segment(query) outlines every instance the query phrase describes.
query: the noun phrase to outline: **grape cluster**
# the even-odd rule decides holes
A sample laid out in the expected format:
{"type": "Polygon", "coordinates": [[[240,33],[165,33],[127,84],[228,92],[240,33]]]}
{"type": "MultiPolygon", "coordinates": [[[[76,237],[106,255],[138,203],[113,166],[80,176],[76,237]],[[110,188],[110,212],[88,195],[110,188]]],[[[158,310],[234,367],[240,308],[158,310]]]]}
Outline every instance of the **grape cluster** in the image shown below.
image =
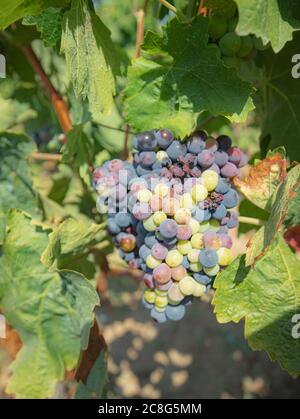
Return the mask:
{"type": "Polygon", "coordinates": [[[228,9],[228,13],[224,15],[215,14],[209,17],[209,30],[210,42],[218,45],[222,58],[225,64],[230,67],[234,67],[238,68],[242,61],[242,60],[254,58],[254,52],[266,49],[269,46],[264,46],[262,40],[253,35],[239,36],[235,31],[238,23],[237,8],[233,3],[232,7],[228,9]]]}
{"type": "Polygon", "coordinates": [[[238,205],[238,194],[231,186],[230,179],[240,175],[240,170],[247,162],[246,155],[238,148],[233,146],[229,136],[222,135],[214,139],[201,130],[180,142],[168,129],[143,132],[133,138],[133,163],[125,162],[116,159],[108,162],[94,171],[94,186],[98,193],[97,204],[98,211],[108,213],[107,227],[122,258],[133,268],[141,269],[144,273],[144,282],[147,288],[143,297],[143,304],[150,310],[152,318],[158,322],[169,320],[180,320],[184,315],[193,297],[201,297],[213,284],[214,279],[220,270],[232,262],[233,256],[231,251],[232,241],[227,230],[238,225],[238,216],[232,209],[238,205]]]}

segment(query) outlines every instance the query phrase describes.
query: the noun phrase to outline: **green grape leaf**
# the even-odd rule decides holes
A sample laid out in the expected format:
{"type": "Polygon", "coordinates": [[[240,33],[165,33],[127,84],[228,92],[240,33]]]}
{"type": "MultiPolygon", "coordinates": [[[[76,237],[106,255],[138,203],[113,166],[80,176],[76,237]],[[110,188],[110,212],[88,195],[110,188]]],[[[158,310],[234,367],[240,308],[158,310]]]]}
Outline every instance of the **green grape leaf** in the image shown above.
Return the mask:
{"type": "Polygon", "coordinates": [[[86,135],[83,129],[83,125],[75,125],[72,129],[67,135],[67,142],[62,149],[63,155],[63,163],[73,164],[75,168],[79,170],[80,175],[87,185],[91,185],[91,177],[89,168],[93,161],[94,157],[95,150],[95,146],[94,141],[92,137],[86,135]]]}
{"type": "Polygon", "coordinates": [[[250,33],[254,34],[258,37],[260,37],[265,45],[270,42],[274,52],[278,53],[288,41],[292,40],[294,31],[300,29],[300,22],[293,17],[293,8],[295,1],[293,0],[236,0],[239,12],[239,20],[237,28],[237,33],[240,35],[247,35],[250,33]]]}
{"type": "Polygon", "coordinates": [[[251,239],[247,246],[246,261],[246,265],[256,264],[259,259],[265,254],[269,247],[275,239],[282,226],[287,215],[289,207],[296,195],[296,192],[300,185],[300,164],[299,164],[290,170],[284,182],[280,184],[273,199],[272,210],[269,218],[267,222],[251,239]]]}
{"type": "Polygon", "coordinates": [[[41,259],[42,262],[49,268],[55,269],[64,267],[64,263],[69,259],[82,254],[89,250],[93,246],[101,241],[105,238],[106,234],[105,228],[103,224],[99,225],[91,222],[81,220],[79,221],[71,218],[66,220],[57,227],[54,230],[49,236],[49,242],[47,247],[43,253],[41,259]]]}
{"type": "Polygon", "coordinates": [[[61,45],[61,50],[65,55],[69,77],[72,82],[75,93],[77,97],[81,96],[88,99],[92,114],[96,116],[102,113],[109,113],[113,104],[113,96],[116,92],[115,87],[115,76],[119,74],[119,60],[110,36],[110,32],[93,10],[90,3],[82,0],[72,0],[71,9],[64,15],[62,40],[61,45]]]}
{"type": "Polygon", "coordinates": [[[300,106],[299,79],[294,78],[291,73],[293,68],[292,57],[299,52],[300,32],[294,33],[294,40],[288,44],[278,55],[269,50],[263,52],[261,58],[265,71],[265,75],[261,81],[261,89],[259,90],[261,97],[261,106],[258,111],[262,117],[263,124],[261,137],[265,145],[263,151],[283,145],[286,149],[288,155],[291,160],[300,161],[300,106]]]}
{"type": "Polygon", "coordinates": [[[251,202],[260,208],[265,210],[270,211],[270,200],[277,188],[285,178],[287,173],[287,163],[286,159],[282,157],[280,153],[273,154],[251,167],[248,175],[246,179],[234,178],[233,182],[235,187],[251,202]]]}
{"type": "Polygon", "coordinates": [[[262,259],[257,262],[255,269],[245,266],[244,256],[239,257],[234,263],[217,276],[214,285],[216,289],[213,304],[217,319],[220,323],[238,322],[245,317],[245,336],[253,350],[265,350],[273,361],[278,361],[282,368],[288,371],[292,375],[297,377],[300,373],[300,339],[293,338],[293,316],[300,313],[300,263],[288,246],[280,234],[262,259]]]}
{"type": "Polygon", "coordinates": [[[0,19],[0,28],[4,29],[14,22],[25,16],[30,15],[34,15],[39,13],[45,9],[52,7],[64,7],[68,4],[70,0],[37,0],[33,1],[27,0],[1,0],[0,19]]]}
{"type": "Polygon", "coordinates": [[[26,17],[22,20],[23,25],[35,25],[38,31],[41,32],[41,37],[44,42],[45,46],[49,47],[51,46],[55,46],[61,38],[62,30],[62,26],[63,12],[61,9],[53,8],[49,8],[39,14],[34,16],[32,15],[26,17]]]}
{"type": "Polygon", "coordinates": [[[9,394],[15,394],[17,398],[44,398],[53,396],[57,381],[62,380],[66,371],[76,367],[82,349],[87,347],[89,332],[94,320],[94,308],[99,302],[98,296],[92,285],[79,273],[72,271],[62,270],[51,272],[40,262],[40,257],[48,243],[48,230],[41,225],[35,222],[26,214],[19,210],[11,210],[7,220],[8,231],[0,260],[0,286],[1,308],[8,322],[20,335],[23,345],[11,367],[13,374],[6,389],[9,394]]]}
{"type": "Polygon", "coordinates": [[[4,131],[12,128],[16,125],[24,123],[28,121],[37,117],[38,116],[36,111],[30,108],[29,103],[23,103],[13,99],[5,99],[2,97],[0,97],[0,107],[1,111],[0,120],[0,131],[4,131]]]}
{"type": "Polygon", "coordinates": [[[147,57],[142,57],[133,61],[132,65],[128,71],[128,84],[125,90],[125,109],[129,123],[137,130],[143,130],[166,127],[172,130],[176,135],[183,136],[190,133],[195,127],[197,118],[202,112],[207,111],[214,115],[222,115],[234,121],[240,121],[245,120],[249,112],[254,108],[251,97],[252,89],[250,84],[241,80],[235,71],[224,66],[218,55],[218,49],[214,46],[208,46],[208,19],[200,16],[191,22],[179,22],[177,18],[172,19],[165,29],[162,37],[151,32],[147,34],[143,46],[143,50],[147,57]]]}
{"type": "Polygon", "coordinates": [[[20,208],[34,215],[38,215],[38,204],[37,195],[34,190],[31,178],[30,170],[27,159],[30,154],[36,150],[34,142],[24,135],[5,133],[0,133],[0,245],[3,241],[5,233],[6,218],[8,211],[12,208],[20,208]]]}
{"type": "Polygon", "coordinates": [[[295,190],[296,196],[291,200],[288,211],[284,221],[284,225],[287,229],[288,228],[292,226],[300,225],[300,210],[299,212],[300,204],[300,186],[295,190]]]}

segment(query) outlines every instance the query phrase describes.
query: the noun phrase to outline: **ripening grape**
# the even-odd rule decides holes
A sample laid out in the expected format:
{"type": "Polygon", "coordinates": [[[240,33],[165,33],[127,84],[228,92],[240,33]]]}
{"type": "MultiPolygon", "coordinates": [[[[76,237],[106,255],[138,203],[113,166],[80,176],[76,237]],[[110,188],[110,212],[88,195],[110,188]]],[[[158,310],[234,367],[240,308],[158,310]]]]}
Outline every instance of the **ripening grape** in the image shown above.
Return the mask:
{"type": "Polygon", "coordinates": [[[213,164],[214,160],[214,154],[212,151],[208,150],[204,150],[204,151],[198,154],[198,158],[197,159],[200,166],[204,168],[208,168],[209,167],[213,164]]]}
{"type": "Polygon", "coordinates": [[[160,265],[161,263],[161,261],[155,258],[151,255],[151,254],[147,256],[146,260],[146,264],[148,268],[153,269],[160,265]]]}
{"type": "Polygon", "coordinates": [[[154,221],[153,215],[149,217],[148,218],[143,220],[143,225],[146,231],[151,232],[156,231],[157,227],[156,223],[154,221]]]}
{"type": "Polygon", "coordinates": [[[228,162],[221,168],[221,172],[222,176],[229,178],[230,178],[234,177],[238,175],[238,168],[233,164],[234,163],[228,162]]]}
{"type": "Polygon", "coordinates": [[[186,276],[187,276],[187,270],[181,265],[178,266],[173,268],[171,268],[171,274],[172,278],[176,281],[179,281],[186,276]]]}
{"type": "Polygon", "coordinates": [[[181,304],[175,305],[171,305],[169,304],[166,309],[166,311],[165,313],[167,318],[174,321],[178,321],[182,319],[185,315],[186,310],[185,306],[181,304]]]}
{"type": "Polygon", "coordinates": [[[152,256],[159,260],[164,260],[166,257],[168,253],[168,249],[166,247],[159,243],[155,243],[151,250],[151,252],[152,256]]]}
{"type": "Polygon", "coordinates": [[[171,278],[171,270],[169,266],[167,264],[163,263],[154,268],[153,273],[153,277],[155,280],[156,281],[161,284],[167,283],[171,278]]]}
{"type": "Polygon", "coordinates": [[[177,236],[176,236],[178,240],[189,240],[192,235],[192,227],[191,229],[190,225],[178,225],[178,227],[177,236]]]}
{"type": "Polygon", "coordinates": [[[219,265],[224,266],[226,266],[233,262],[233,255],[231,250],[227,248],[221,248],[217,251],[218,261],[219,265]]]}

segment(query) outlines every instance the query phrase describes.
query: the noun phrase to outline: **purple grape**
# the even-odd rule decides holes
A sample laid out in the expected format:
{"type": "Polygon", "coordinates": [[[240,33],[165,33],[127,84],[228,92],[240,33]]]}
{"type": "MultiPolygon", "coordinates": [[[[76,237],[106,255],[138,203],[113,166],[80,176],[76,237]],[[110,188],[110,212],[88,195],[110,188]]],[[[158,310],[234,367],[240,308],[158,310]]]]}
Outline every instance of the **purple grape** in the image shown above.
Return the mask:
{"type": "Polygon", "coordinates": [[[219,180],[216,188],[215,189],[216,192],[219,193],[223,194],[227,193],[230,189],[231,187],[230,185],[225,179],[219,178],[219,180]]]}
{"type": "Polygon", "coordinates": [[[198,154],[198,162],[201,167],[206,168],[210,167],[213,164],[214,160],[214,154],[213,152],[208,150],[205,150],[198,154]]]}
{"type": "Polygon", "coordinates": [[[156,153],[153,151],[144,151],[139,154],[139,159],[141,164],[146,167],[152,167],[156,160],[156,153]]]}
{"type": "Polygon", "coordinates": [[[184,156],[185,156],[187,150],[186,145],[182,143],[179,141],[173,141],[166,151],[168,155],[171,159],[172,161],[176,161],[179,157],[184,156]]]}
{"type": "Polygon", "coordinates": [[[188,225],[180,225],[178,226],[177,239],[180,240],[189,240],[189,239],[192,235],[192,230],[190,226],[188,225]]]}
{"type": "Polygon", "coordinates": [[[237,165],[239,164],[242,156],[242,153],[240,149],[236,147],[231,147],[228,151],[229,161],[234,164],[237,165]]]}
{"type": "Polygon", "coordinates": [[[238,224],[238,215],[234,212],[230,212],[230,216],[227,224],[228,228],[235,228],[238,224]]]}
{"type": "Polygon", "coordinates": [[[205,149],[205,141],[207,137],[205,133],[204,132],[200,131],[196,133],[192,136],[192,137],[188,142],[187,147],[189,152],[194,154],[198,154],[205,149]]]}
{"type": "Polygon", "coordinates": [[[147,218],[151,215],[151,210],[149,204],[145,203],[136,203],[133,208],[132,212],[136,219],[137,218],[139,220],[143,220],[147,218]]]}
{"type": "Polygon", "coordinates": [[[157,141],[154,133],[150,131],[147,131],[142,133],[137,136],[138,150],[143,151],[150,151],[155,150],[155,149],[157,145],[157,141]]]}
{"type": "Polygon", "coordinates": [[[208,170],[210,170],[215,171],[218,175],[220,174],[220,170],[219,166],[215,163],[214,163],[209,167],[207,168],[203,171],[208,170]]]}
{"type": "Polygon", "coordinates": [[[227,153],[221,150],[222,151],[216,151],[215,154],[215,162],[219,167],[223,167],[228,161],[229,158],[227,153]]]}
{"type": "Polygon", "coordinates": [[[160,147],[160,148],[165,149],[170,145],[174,138],[173,134],[168,130],[166,129],[162,129],[156,133],[157,141],[157,142],[160,147]]]}
{"type": "Polygon", "coordinates": [[[153,289],[154,287],[154,280],[152,275],[150,274],[144,274],[144,275],[143,279],[145,284],[147,288],[153,289]]]}
{"type": "Polygon", "coordinates": [[[166,257],[168,253],[168,249],[161,244],[159,243],[155,243],[151,250],[151,252],[152,256],[159,260],[164,260],[166,257]]]}
{"type": "Polygon", "coordinates": [[[173,284],[172,280],[168,281],[168,282],[163,284],[157,283],[155,283],[155,285],[157,289],[165,291],[169,289],[173,284]]]}
{"type": "Polygon", "coordinates": [[[170,219],[167,219],[161,223],[159,227],[159,231],[162,237],[166,240],[175,238],[177,234],[178,228],[177,224],[174,220],[170,219]]]}
{"type": "Polygon", "coordinates": [[[229,162],[228,163],[224,165],[221,169],[221,175],[227,178],[231,178],[236,176],[238,174],[238,170],[236,166],[233,163],[229,162]]]}
{"type": "Polygon", "coordinates": [[[240,161],[238,165],[239,168],[241,168],[247,165],[248,161],[248,156],[244,153],[242,152],[240,161]]]}
{"type": "Polygon", "coordinates": [[[222,135],[218,137],[217,140],[219,147],[220,150],[226,151],[231,147],[232,141],[229,136],[224,135],[222,135]]]}
{"type": "Polygon", "coordinates": [[[222,247],[225,247],[230,249],[232,246],[232,241],[231,237],[227,234],[224,234],[223,233],[219,234],[219,235],[221,239],[222,247]]]}
{"type": "Polygon", "coordinates": [[[205,146],[206,150],[212,151],[214,154],[218,149],[218,142],[213,138],[209,138],[206,142],[205,146]]]}

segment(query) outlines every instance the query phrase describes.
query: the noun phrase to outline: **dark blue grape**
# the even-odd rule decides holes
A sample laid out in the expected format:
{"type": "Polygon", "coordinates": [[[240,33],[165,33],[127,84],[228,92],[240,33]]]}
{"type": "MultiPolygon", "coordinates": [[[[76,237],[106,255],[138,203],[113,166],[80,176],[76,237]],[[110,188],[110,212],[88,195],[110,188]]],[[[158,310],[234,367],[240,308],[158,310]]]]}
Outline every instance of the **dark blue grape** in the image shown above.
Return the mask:
{"type": "Polygon", "coordinates": [[[156,133],[157,143],[160,147],[160,148],[165,149],[170,145],[174,138],[173,134],[168,130],[166,129],[162,129],[156,133]]]}
{"type": "Polygon", "coordinates": [[[116,235],[121,232],[121,228],[120,227],[116,222],[114,218],[109,218],[107,224],[108,231],[113,235],[116,235]]]}
{"type": "Polygon", "coordinates": [[[165,312],[159,312],[153,307],[150,313],[153,320],[159,323],[162,323],[166,321],[167,320],[165,312]]]}
{"type": "Polygon", "coordinates": [[[219,180],[216,188],[215,189],[216,192],[223,194],[227,193],[230,189],[231,187],[230,185],[225,179],[219,178],[219,180]]]}
{"type": "Polygon", "coordinates": [[[226,207],[222,204],[221,204],[213,211],[212,216],[215,219],[220,220],[226,216],[227,212],[227,211],[226,207]]]}
{"type": "Polygon", "coordinates": [[[224,195],[222,203],[227,209],[235,208],[233,207],[237,206],[238,202],[239,201],[237,192],[233,189],[231,189],[224,195]]]}
{"type": "Polygon", "coordinates": [[[175,306],[168,304],[168,305],[165,312],[167,318],[174,321],[178,321],[182,319],[184,317],[186,310],[185,306],[183,304],[175,305],[175,306]]]}
{"type": "Polygon", "coordinates": [[[203,272],[202,271],[198,273],[194,273],[194,279],[198,282],[203,285],[206,285],[210,283],[212,279],[203,272]]]}
{"type": "Polygon", "coordinates": [[[115,221],[116,223],[119,227],[124,228],[128,227],[131,223],[131,217],[129,213],[122,213],[124,212],[116,214],[115,221]]]}
{"type": "Polygon", "coordinates": [[[232,139],[231,141],[230,137],[229,137],[225,135],[222,135],[218,137],[217,140],[219,147],[220,150],[226,151],[230,148],[232,144],[232,139]]]}
{"type": "Polygon", "coordinates": [[[143,151],[150,151],[155,150],[155,149],[157,145],[157,141],[154,133],[150,131],[147,131],[142,133],[137,136],[138,147],[138,150],[143,151]]]}
{"type": "Polygon", "coordinates": [[[176,160],[180,157],[184,157],[186,153],[187,149],[185,144],[184,144],[179,141],[173,141],[166,151],[168,155],[171,159],[173,161],[178,161],[176,160]]]}
{"type": "Polygon", "coordinates": [[[220,150],[215,152],[215,162],[219,167],[223,167],[228,161],[228,154],[224,151],[220,150]]]}
{"type": "Polygon", "coordinates": [[[206,268],[209,268],[215,266],[218,262],[218,256],[215,250],[213,249],[202,249],[200,252],[199,260],[202,265],[206,268]]]}
{"type": "Polygon", "coordinates": [[[159,231],[162,237],[166,240],[175,238],[177,234],[178,228],[177,224],[174,220],[170,219],[167,219],[161,223],[159,227],[159,231]]]}

